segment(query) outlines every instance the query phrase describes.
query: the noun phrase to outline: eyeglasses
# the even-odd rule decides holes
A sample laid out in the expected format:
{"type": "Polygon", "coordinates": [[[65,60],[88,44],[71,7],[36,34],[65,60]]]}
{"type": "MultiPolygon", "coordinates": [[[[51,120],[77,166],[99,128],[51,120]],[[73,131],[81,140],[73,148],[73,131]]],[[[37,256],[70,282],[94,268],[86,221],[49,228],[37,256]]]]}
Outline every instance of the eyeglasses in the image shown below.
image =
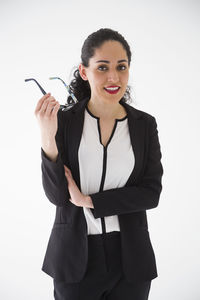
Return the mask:
{"type": "MultiPolygon", "coordinates": [[[[78,102],[77,98],[75,96],[72,92],[69,85],[66,84],[61,78],[57,77],[51,77],[48,79],[52,80],[53,79],[57,79],[61,80],[61,81],[64,85],[66,88],[68,92],[71,97],[68,101],[68,98],[67,101],[64,105],[60,105],[60,109],[63,111],[69,110],[73,105],[74,107],[74,104],[78,102]]],[[[43,88],[41,86],[36,79],[32,78],[28,78],[30,79],[25,79],[25,82],[33,80],[31,81],[33,81],[37,84],[43,94],[43,95],[47,94],[43,88]]]]}

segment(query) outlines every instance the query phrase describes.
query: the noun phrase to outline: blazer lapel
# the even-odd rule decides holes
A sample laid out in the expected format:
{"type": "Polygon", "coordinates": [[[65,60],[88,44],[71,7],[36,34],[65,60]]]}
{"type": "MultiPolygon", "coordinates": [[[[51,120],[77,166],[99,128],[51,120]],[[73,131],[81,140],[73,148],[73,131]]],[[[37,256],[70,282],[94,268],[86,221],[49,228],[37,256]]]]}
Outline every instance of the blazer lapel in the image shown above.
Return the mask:
{"type": "Polygon", "coordinates": [[[67,137],[68,144],[68,148],[67,146],[70,165],[70,169],[72,173],[72,175],[76,183],[80,190],[80,174],[79,169],[78,154],[78,150],[81,139],[83,129],[84,121],[84,116],[85,106],[86,106],[89,99],[90,98],[86,98],[86,101],[85,99],[79,102],[73,107],[70,109],[72,114],[70,124],[69,122],[69,127],[67,131],[68,133],[68,139],[67,137]]]}
{"type": "Polygon", "coordinates": [[[128,118],[128,123],[131,142],[135,158],[135,163],[134,168],[132,173],[131,173],[126,185],[133,184],[133,182],[135,183],[138,177],[142,167],[143,163],[144,148],[145,146],[144,141],[145,143],[145,123],[139,110],[137,110],[131,106],[121,101],[120,102],[125,108],[127,112],[128,118]]]}

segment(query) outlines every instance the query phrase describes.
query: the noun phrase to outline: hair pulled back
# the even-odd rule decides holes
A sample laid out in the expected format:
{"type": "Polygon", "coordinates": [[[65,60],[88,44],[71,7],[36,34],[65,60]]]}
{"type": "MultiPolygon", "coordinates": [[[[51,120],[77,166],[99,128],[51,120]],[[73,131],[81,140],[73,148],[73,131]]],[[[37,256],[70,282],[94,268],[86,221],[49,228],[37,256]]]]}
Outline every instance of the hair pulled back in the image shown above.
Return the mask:
{"type": "MultiPolygon", "coordinates": [[[[106,41],[114,40],[120,42],[125,50],[127,54],[128,60],[128,64],[130,67],[131,57],[131,51],[129,46],[127,42],[123,36],[118,32],[108,28],[102,28],[97,31],[90,34],[84,42],[81,52],[81,57],[82,63],[85,67],[89,67],[89,59],[94,56],[96,49],[100,47],[106,41]]],[[[83,80],[79,73],[79,69],[77,67],[73,74],[74,77],[69,84],[70,88],[78,101],[84,100],[83,99],[91,96],[91,91],[90,86],[88,81],[83,80]]],[[[121,101],[126,102],[131,101],[130,91],[130,87],[128,85],[126,91],[121,101]]],[[[72,100],[70,95],[68,98],[68,103],[72,100]]]]}

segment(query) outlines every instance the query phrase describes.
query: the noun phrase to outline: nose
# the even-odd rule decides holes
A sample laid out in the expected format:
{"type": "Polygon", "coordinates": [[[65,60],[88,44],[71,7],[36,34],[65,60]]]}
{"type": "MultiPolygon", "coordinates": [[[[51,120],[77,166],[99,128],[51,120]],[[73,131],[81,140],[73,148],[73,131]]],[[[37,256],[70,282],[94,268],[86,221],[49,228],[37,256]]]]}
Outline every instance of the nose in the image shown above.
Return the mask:
{"type": "Polygon", "coordinates": [[[118,83],[119,78],[118,74],[116,70],[111,70],[107,73],[108,75],[108,79],[107,77],[108,82],[117,83],[118,83]]]}

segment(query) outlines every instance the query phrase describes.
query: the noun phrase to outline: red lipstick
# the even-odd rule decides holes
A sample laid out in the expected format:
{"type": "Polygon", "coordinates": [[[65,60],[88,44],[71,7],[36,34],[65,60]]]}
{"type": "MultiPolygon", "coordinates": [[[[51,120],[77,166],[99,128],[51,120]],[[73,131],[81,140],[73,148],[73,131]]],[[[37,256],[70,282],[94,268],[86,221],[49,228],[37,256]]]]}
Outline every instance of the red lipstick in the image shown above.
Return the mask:
{"type": "Polygon", "coordinates": [[[119,86],[109,86],[103,89],[107,90],[105,91],[108,92],[110,94],[114,94],[118,93],[118,92],[120,88],[119,86]]]}

